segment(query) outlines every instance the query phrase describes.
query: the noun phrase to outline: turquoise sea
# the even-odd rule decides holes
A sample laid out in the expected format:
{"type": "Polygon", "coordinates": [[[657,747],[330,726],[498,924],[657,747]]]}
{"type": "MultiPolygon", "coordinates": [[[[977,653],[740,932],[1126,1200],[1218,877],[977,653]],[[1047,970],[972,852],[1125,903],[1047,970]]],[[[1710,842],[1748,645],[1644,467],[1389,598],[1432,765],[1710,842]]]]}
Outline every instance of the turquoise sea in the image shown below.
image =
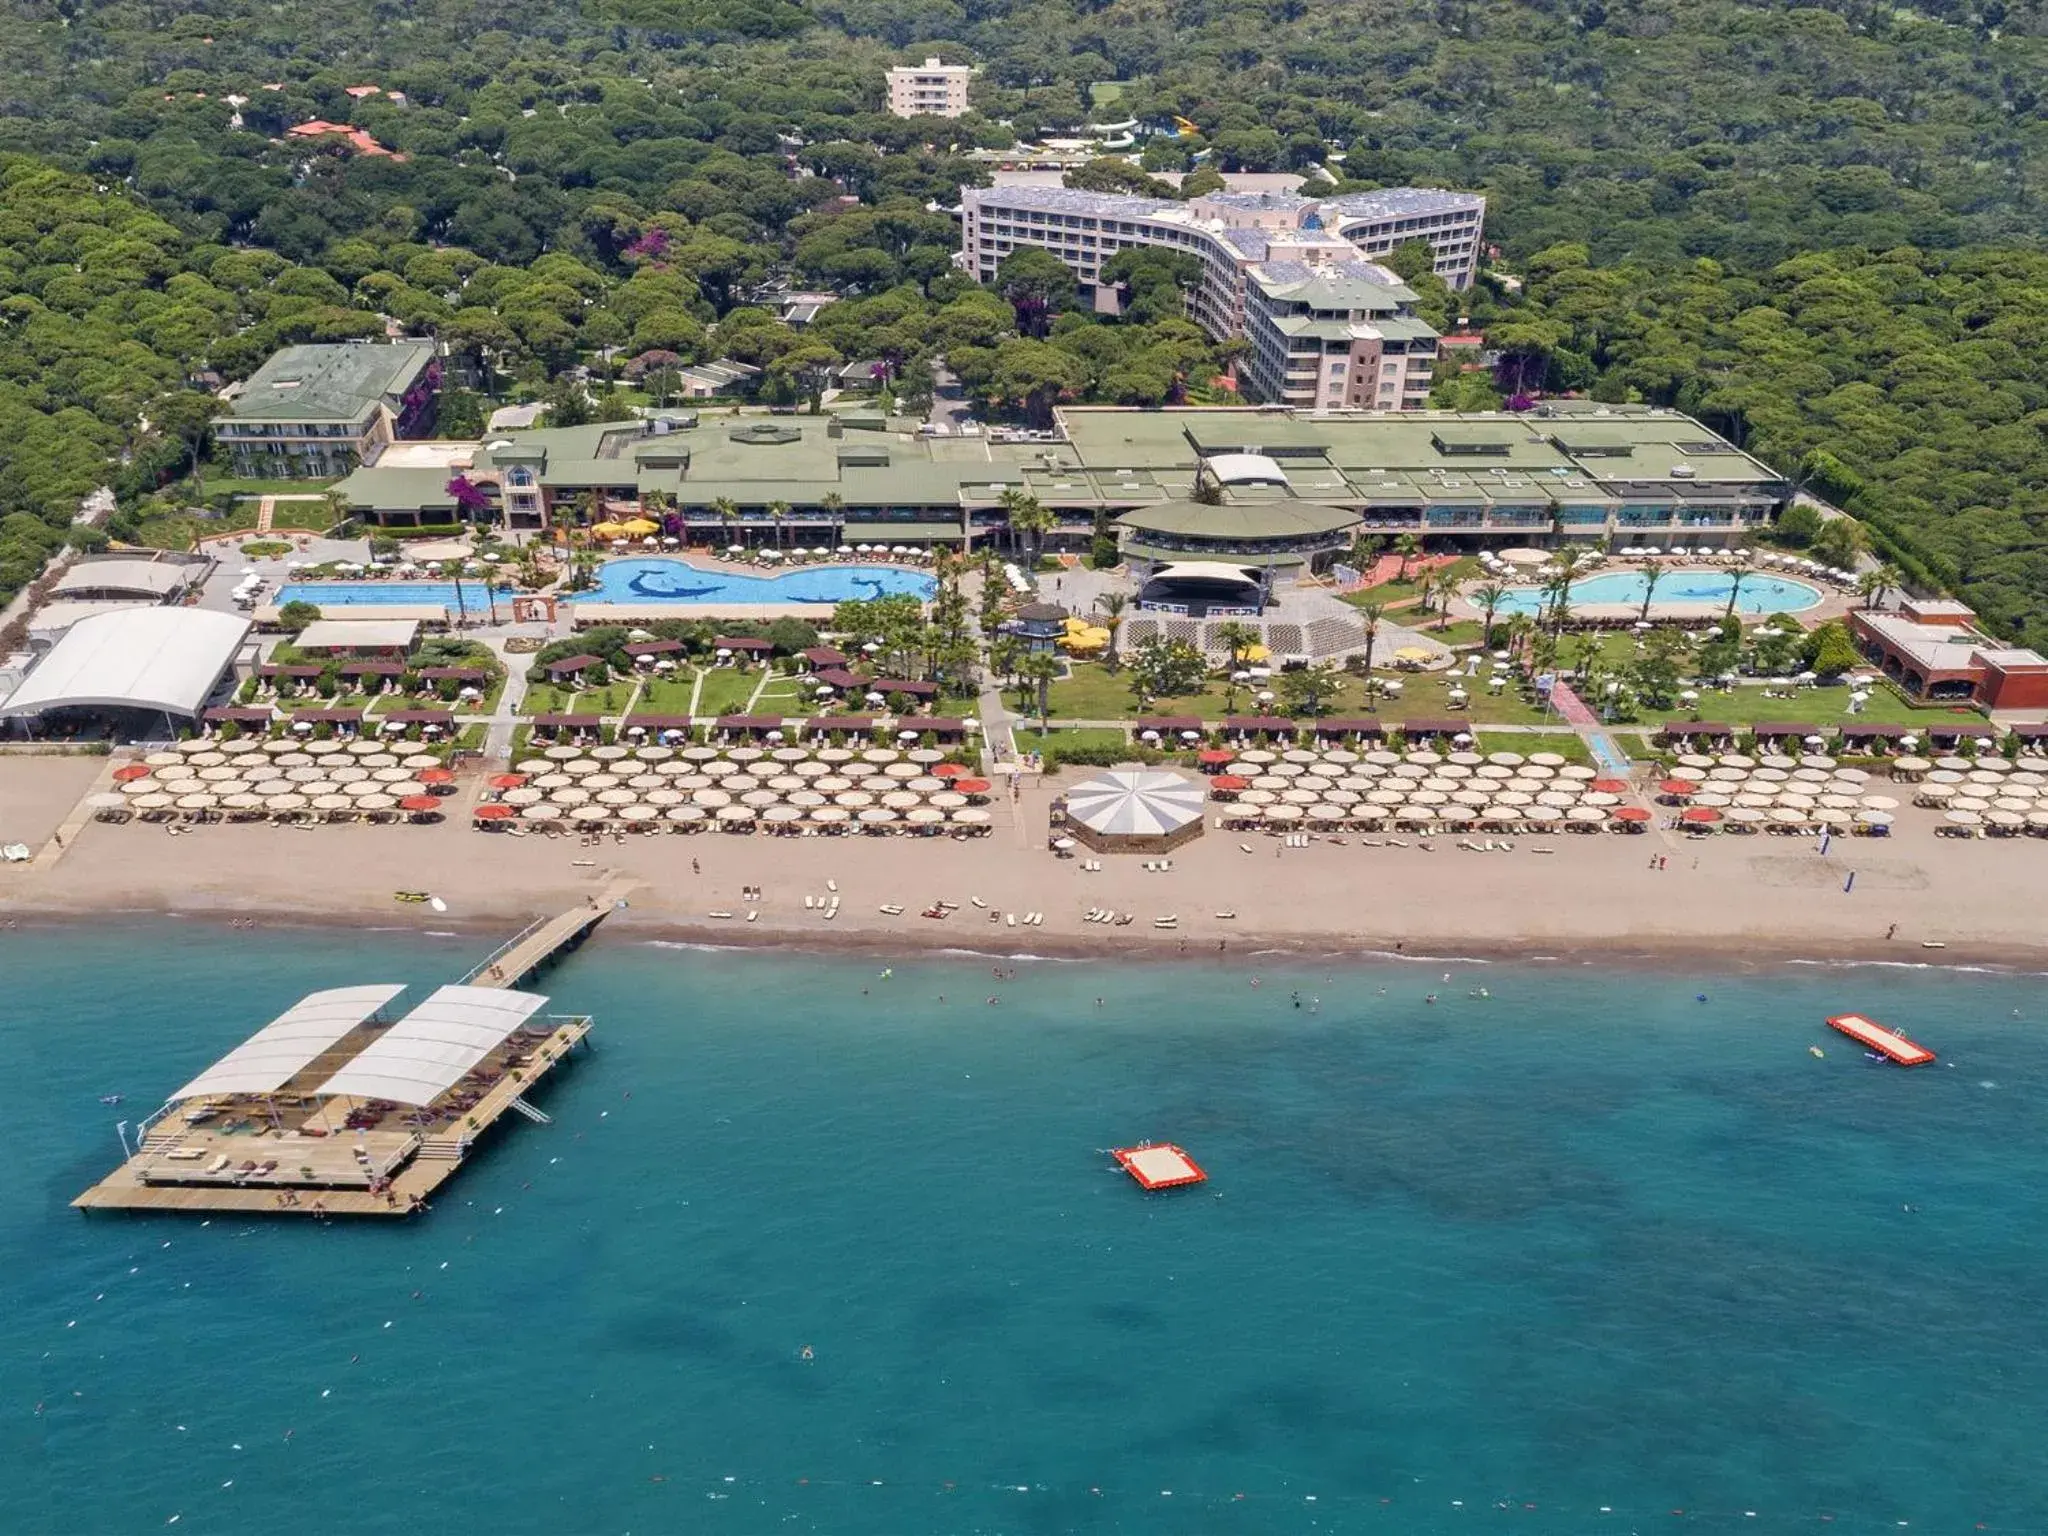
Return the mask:
{"type": "Polygon", "coordinates": [[[607,937],[568,961],[546,990],[598,1019],[593,1050],[535,1095],[554,1124],[515,1123],[413,1224],[82,1217],[65,1202],[115,1161],[115,1130],[306,989],[357,980],[446,981],[477,954],[476,938],[226,930],[166,924],[0,933],[8,1175],[0,1185],[0,1531],[696,1532],[1889,1531],[2048,1531],[2048,1011],[2038,978],[1895,968],[1780,967],[1747,978],[1680,970],[1260,959],[1181,965],[926,961],[708,952],[607,937]],[[1180,1141],[1212,1174],[1202,1189],[1146,1197],[1099,1150],[1147,1137],[1180,1141]],[[1849,1006],[1905,1028],[1944,1056],[1917,1073],[1874,1064],[1820,1021],[1849,1006]]]}

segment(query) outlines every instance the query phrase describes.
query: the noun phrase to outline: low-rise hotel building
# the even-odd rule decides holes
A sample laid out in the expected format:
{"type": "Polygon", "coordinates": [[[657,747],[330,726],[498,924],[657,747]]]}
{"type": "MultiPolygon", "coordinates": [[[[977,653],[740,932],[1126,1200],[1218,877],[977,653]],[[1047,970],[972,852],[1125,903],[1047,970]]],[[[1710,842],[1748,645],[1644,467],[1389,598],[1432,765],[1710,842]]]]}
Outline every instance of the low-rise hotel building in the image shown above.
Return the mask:
{"type": "Polygon", "coordinates": [[[450,526],[456,514],[445,483],[458,471],[488,498],[491,520],[517,531],[643,515],[694,543],[816,547],[863,543],[970,546],[1011,542],[1001,501],[1006,490],[1027,493],[1056,515],[1050,547],[1085,549],[1100,515],[1145,550],[1220,559],[1247,509],[1272,509],[1257,522],[1258,554],[1325,558],[1359,532],[1417,536],[1433,549],[1633,545],[1707,547],[1740,540],[1778,515],[1791,493],[1785,478],[1693,420],[1670,410],[1564,403],[1531,412],[1470,414],[1365,410],[1060,408],[1055,441],[984,437],[970,453],[872,413],[814,416],[668,414],[663,420],[515,432],[485,443],[441,444],[446,466],[361,468],[338,487],[361,519],[386,526],[450,526]]]}
{"type": "Polygon", "coordinates": [[[416,436],[431,428],[442,368],[434,343],[422,339],[385,343],[357,342],[290,346],[271,356],[248,380],[235,387],[213,429],[216,443],[230,454],[237,474],[252,478],[335,477],[374,461],[390,441],[416,436]]]}
{"type": "Polygon", "coordinates": [[[1909,695],[1924,700],[1971,701],[1991,711],[2048,709],[2048,659],[2030,649],[2011,646],[1983,634],[1977,627],[1975,612],[1966,605],[1952,600],[1906,598],[1893,609],[1853,611],[1846,617],[1851,634],[1860,649],[1909,695]]]}

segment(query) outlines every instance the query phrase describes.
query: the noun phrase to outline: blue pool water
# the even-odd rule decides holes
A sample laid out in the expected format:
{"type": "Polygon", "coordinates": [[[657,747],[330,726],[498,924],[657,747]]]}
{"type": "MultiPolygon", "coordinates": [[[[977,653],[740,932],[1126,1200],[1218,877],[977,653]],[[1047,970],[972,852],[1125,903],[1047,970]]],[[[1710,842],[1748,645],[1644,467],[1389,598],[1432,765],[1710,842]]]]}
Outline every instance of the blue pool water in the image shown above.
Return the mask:
{"type": "MultiPolygon", "coordinates": [[[[920,572],[885,566],[847,565],[800,568],[771,576],[735,575],[703,568],[676,557],[638,557],[608,561],[599,569],[597,588],[571,596],[568,601],[676,605],[798,603],[828,606],[844,601],[905,593],[928,601],[937,590],[934,578],[920,572]]],[[[458,595],[452,582],[293,582],[278,589],[277,603],[301,600],[323,607],[422,605],[454,609],[458,595]]],[[[481,582],[464,582],[461,595],[465,613],[489,613],[490,594],[481,582]]],[[[500,610],[511,593],[498,593],[500,610]]]]}
{"type": "Polygon", "coordinates": [[[927,601],[936,591],[935,579],[918,572],[883,566],[844,565],[800,568],[769,576],[736,575],[703,568],[673,557],[639,557],[608,561],[599,569],[597,590],[579,594],[577,600],[612,603],[734,604],[805,603],[829,606],[842,601],[906,593],[927,601]]]}
{"type": "Polygon", "coordinates": [[[1234,966],[1028,962],[996,981],[986,959],[908,960],[701,952],[606,932],[545,980],[558,1005],[595,1013],[594,1048],[535,1092],[552,1125],[511,1124],[414,1224],[81,1217],[64,1203],[118,1156],[114,1131],[307,988],[384,979],[425,986],[458,975],[489,941],[392,933],[234,931],[172,923],[0,932],[10,1011],[10,1177],[0,1181],[0,1531],[253,1531],[335,1523],[365,1533],[1117,1532],[1847,1532],[2048,1530],[2048,1274],[2039,1245],[2048,1224],[2048,1016],[2037,979],[1869,966],[1679,971],[1250,959],[1234,966]],[[1212,1174],[1204,1189],[1146,1198],[1098,1150],[1147,1136],[1181,1141],[1212,1174]],[[1820,1021],[1860,1006],[1938,1049],[1942,1064],[1911,1072],[1872,1063],[1820,1021]]]}
{"type": "MultiPolygon", "coordinates": [[[[1809,583],[1754,573],[1742,578],[1737,610],[1748,615],[1799,611],[1817,605],[1824,595],[1809,583]]],[[[1660,575],[1650,604],[1653,615],[1665,604],[1726,606],[1734,576],[1730,572],[1682,571],[1660,575]]],[[[1572,584],[1570,591],[1573,605],[1641,605],[1648,579],[1639,571],[1606,572],[1572,584]]],[[[1546,598],[1539,587],[1514,588],[1498,610],[1500,614],[1540,612],[1546,598]]]]}
{"type": "MultiPolygon", "coordinates": [[[[279,606],[292,601],[304,601],[324,609],[340,607],[410,605],[456,609],[458,602],[457,587],[451,582],[307,582],[283,584],[275,597],[279,606]]],[[[490,589],[480,580],[463,582],[460,593],[461,607],[466,614],[489,614],[492,604],[490,589]]],[[[514,592],[499,591],[496,603],[502,614],[514,592]]]]}

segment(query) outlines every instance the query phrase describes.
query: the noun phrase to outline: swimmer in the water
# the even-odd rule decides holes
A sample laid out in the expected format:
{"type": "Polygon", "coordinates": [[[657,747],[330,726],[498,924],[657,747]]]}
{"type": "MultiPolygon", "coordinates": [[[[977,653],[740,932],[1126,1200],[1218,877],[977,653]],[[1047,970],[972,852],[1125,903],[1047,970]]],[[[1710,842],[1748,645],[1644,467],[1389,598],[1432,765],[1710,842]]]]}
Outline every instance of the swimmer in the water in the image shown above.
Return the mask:
{"type": "Polygon", "coordinates": [[[800,1354],[802,1359],[807,1360],[811,1360],[815,1358],[813,1348],[807,1344],[801,1348],[800,1354]]]}
{"type": "Polygon", "coordinates": [[[1430,994],[1426,996],[1425,1001],[1428,1004],[1435,1004],[1437,1001],[1437,994],[1430,994]]]}

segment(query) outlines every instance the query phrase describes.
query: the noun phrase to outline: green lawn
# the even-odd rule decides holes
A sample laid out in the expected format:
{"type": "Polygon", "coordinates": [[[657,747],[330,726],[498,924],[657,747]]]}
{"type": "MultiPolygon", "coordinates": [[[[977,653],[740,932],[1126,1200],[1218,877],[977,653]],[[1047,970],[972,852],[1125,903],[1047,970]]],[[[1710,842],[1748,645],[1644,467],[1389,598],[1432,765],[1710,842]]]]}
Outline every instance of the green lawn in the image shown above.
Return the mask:
{"type": "Polygon", "coordinates": [[[691,704],[695,677],[676,676],[666,680],[650,680],[644,684],[639,700],[634,713],[676,717],[692,714],[691,704]]]}
{"type": "MultiPolygon", "coordinates": [[[[1554,752],[1575,763],[1591,764],[1594,760],[1584,742],[1575,734],[1568,732],[1553,733],[1539,732],[1491,732],[1483,730],[1475,732],[1476,750],[1483,752],[1510,751],[1527,755],[1538,752],[1554,752]]],[[[1625,737],[1609,737],[1623,751],[1638,744],[1625,737]]]]}
{"type": "Polygon", "coordinates": [[[712,716],[747,713],[750,699],[762,676],[758,668],[713,667],[704,671],[702,689],[697,710],[698,715],[712,716]]]}
{"type": "MultiPolygon", "coordinates": [[[[1354,606],[1376,603],[1390,605],[1411,600],[1420,595],[1419,570],[1413,570],[1409,581],[1392,581],[1341,596],[1342,600],[1354,606]]],[[[1463,582],[1478,574],[1480,567],[1476,557],[1464,557],[1449,565],[1438,568],[1437,575],[1448,573],[1454,581],[1463,582]]]]}
{"type": "Polygon", "coordinates": [[[633,680],[618,680],[598,689],[572,691],[545,683],[531,685],[520,707],[519,713],[529,716],[557,713],[568,714],[617,714],[624,710],[635,686],[633,680]]]}
{"type": "Polygon", "coordinates": [[[1686,721],[1694,718],[1740,724],[1805,721],[1828,725],[1863,722],[1901,725],[1925,729],[1982,718],[1975,710],[1913,705],[1887,687],[1874,686],[1859,715],[1849,715],[1847,686],[1800,689],[1788,698],[1766,698],[1762,687],[1742,685],[1730,691],[1707,690],[1695,704],[1664,710],[1640,710],[1639,717],[1643,722],[1686,721]]]}
{"type": "Polygon", "coordinates": [[[1058,728],[1042,733],[1036,728],[1019,725],[1013,732],[1016,746],[1020,752],[1034,752],[1075,747],[1093,749],[1128,745],[1128,736],[1124,731],[1101,728],[1058,728]]]}

